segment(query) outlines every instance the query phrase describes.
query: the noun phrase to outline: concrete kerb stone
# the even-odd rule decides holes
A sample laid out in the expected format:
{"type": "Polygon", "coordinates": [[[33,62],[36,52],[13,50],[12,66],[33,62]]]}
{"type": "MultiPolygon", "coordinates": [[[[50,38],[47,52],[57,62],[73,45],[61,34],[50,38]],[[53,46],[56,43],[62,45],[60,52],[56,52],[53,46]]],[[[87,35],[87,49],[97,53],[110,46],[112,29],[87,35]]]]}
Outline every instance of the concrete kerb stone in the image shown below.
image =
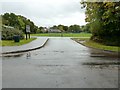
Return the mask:
{"type": "Polygon", "coordinates": [[[0,53],[3,54],[10,54],[19,53],[31,51],[39,49],[45,46],[47,43],[49,39],[49,38],[43,43],[44,44],[39,47],[29,49],[16,51],[8,52],[0,53]]]}

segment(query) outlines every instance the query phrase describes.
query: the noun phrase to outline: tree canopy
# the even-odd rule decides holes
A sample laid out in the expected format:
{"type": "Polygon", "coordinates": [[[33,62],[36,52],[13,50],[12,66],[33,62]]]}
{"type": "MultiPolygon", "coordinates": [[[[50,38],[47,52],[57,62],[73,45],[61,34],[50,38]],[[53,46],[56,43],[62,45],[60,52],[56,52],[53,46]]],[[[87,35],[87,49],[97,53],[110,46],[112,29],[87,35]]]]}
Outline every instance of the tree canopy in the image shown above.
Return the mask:
{"type": "Polygon", "coordinates": [[[90,27],[91,33],[92,31],[92,35],[91,39],[95,41],[97,41],[110,45],[118,45],[116,46],[120,45],[119,43],[120,37],[120,24],[119,26],[120,22],[120,1],[118,2],[106,2],[102,1],[104,2],[82,2],[83,6],[83,8],[86,8],[86,13],[85,11],[86,17],[86,23],[87,21],[90,27]]]}
{"type": "Polygon", "coordinates": [[[58,29],[62,31],[63,32],[67,32],[76,33],[80,33],[82,30],[80,26],[81,25],[72,25],[68,26],[62,25],[61,24],[57,26],[55,24],[52,28],[51,26],[51,29],[58,29]]]}
{"type": "Polygon", "coordinates": [[[26,18],[26,17],[20,15],[16,15],[13,13],[4,13],[6,14],[2,15],[2,24],[4,25],[11,26],[18,29],[23,31],[24,33],[25,31],[25,29],[26,25],[30,25],[31,34],[32,33],[36,33],[38,28],[31,20],[26,18]]]}

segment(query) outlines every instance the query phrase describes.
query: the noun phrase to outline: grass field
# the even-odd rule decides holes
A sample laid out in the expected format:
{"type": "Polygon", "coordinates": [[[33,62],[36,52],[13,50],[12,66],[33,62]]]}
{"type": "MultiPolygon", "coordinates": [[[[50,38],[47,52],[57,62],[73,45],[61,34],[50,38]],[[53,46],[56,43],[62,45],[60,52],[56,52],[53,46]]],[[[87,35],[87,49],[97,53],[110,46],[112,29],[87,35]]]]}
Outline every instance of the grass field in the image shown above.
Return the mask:
{"type": "Polygon", "coordinates": [[[95,42],[91,40],[88,39],[90,38],[74,38],[72,39],[78,42],[82,41],[86,41],[82,43],[83,45],[94,48],[104,50],[113,51],[118,52],[120,49],[120,47],[116,46],[107,46],[100,43],[95,42]]]}
{"type": "Polygon", "coordinates": [[[19,41],[21,42],[15,42],[12,40],[1,40],[0,42],[0,46],[18,46],[29,43],[30,42],[36,39],[37,38],[33,38],[26,40],[27,39],[21,40],[19,41]]]}
{"type": "Polygon", "coordinates": [[[39,34],[30,34],[33,36],[42,36],[55,37],[91,37],[92,34],[88,33],[43,33],[39,34]]]}

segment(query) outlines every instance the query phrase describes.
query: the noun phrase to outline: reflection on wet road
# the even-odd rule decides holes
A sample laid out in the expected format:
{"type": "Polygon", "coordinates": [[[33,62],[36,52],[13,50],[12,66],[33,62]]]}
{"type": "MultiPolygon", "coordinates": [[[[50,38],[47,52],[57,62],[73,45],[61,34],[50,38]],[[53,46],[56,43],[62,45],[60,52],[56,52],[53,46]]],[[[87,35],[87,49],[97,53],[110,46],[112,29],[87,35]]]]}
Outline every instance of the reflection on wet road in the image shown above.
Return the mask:
{"type": "Polygon", "coordinates": [[[110,53],[106,53],[101,51],[97,51],[92,49],[90,49],[79,44],[69,38],[50,38],[50,39],[45,47],[41,49],[25,53],[18,54],[14,55],[9,55],[5,57],[3,57],[3,88],[113,88],[118,87],[118,66],[119,62],[118,61],[117,54],[110,53]]]}

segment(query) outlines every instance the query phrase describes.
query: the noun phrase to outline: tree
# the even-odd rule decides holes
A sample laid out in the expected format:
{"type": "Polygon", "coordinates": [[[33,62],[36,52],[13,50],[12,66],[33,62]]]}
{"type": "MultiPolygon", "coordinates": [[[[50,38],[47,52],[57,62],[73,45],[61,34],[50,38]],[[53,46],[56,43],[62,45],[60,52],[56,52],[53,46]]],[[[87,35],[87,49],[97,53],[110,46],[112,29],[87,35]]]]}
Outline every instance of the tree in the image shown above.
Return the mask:
{"type": "Polygon", "coordinates": [[[44,33],[42,31],[43,27],[40,27],[38,28],[36,33],[44,33]]]}
{"type": "Polygon", "coordinates": [[[88,24],[82,26],[80,27],[82,31],[82,32],[91,33],[90,29],[90,25],[88,24]]]}
{"type": "Polygon", "coordinates": [[[18,16],[19,25],[19,29],[23,31],[24,33],[25,28],[25,24],[22,17],[20,16],[18,16]]]}
{"type": "Polygon", "coordinates": [[[69,27],[67,26],[63,26],[63,30],[66,32],[68,32],[69,27]]]}
{"type": "Polygon", "coordinates": [[[17,28],[18,28],[18,24],[19,22],[17,18],[18,18],[14,13],[10,13],[9,15],[9,13],[5,13],[2,17],[3,17],[3,23],[4,25],[13,26],[17,28]]]}
{"type": "Polygon", "coordinates": [[[108,2],[102,1],[104,2],[84,2],[82,3],[84,8],[86,8],[86,20],[85,18],[86,22],[88,22],[89,23],[91,32],[92,32],[92,36],[91,39],[95,41],[101,42],[108,45],[117,45],[118,47],[119,43],[120,42],[118,42],[120,38],[120,29],[119,25],[120,21],[120,1],[118,2],[108,2]]]}
{"type": "Polygon", "coordinates": [[[64,28],[63,30],[64,25],[60,25],[62,24],[58,25],[58,29],[62,31],[63,32],[64,32],[64,28]]]}
{"type": "Polygon", "coordinates": [[[63,32],[67,32],[68,30],[68,26],[65,26],[60,24],[60,25],[57,26],[55,25],[49,28],[52,29],[58,29],[62,31],[63,32]]]}
{"type": "Polygon", "coordinates": [[[69,28],[69,32],[76,33],[80,33],[81,31],[81,29],[79,25],[71,25],[69,28]]]}
{"type": "Polygon", "coordinates": [[[23,31],[24,32],[25,32],[26,26],[26,25],[30,25],[30,29],[31,33],[36,33],[38,28],[31,20],[26,18],[26,17],[19,15],[17,15],[13,13],[4,13],[6,14],[2,15],[2,24],[4,25],[11,26],[18,29],[23,31]]]}
{"type": "Polygon", "coordinates": [[[51,26],[50,29],[58,29],[58,28],[55,24],[52,28],[51,26]]]}

